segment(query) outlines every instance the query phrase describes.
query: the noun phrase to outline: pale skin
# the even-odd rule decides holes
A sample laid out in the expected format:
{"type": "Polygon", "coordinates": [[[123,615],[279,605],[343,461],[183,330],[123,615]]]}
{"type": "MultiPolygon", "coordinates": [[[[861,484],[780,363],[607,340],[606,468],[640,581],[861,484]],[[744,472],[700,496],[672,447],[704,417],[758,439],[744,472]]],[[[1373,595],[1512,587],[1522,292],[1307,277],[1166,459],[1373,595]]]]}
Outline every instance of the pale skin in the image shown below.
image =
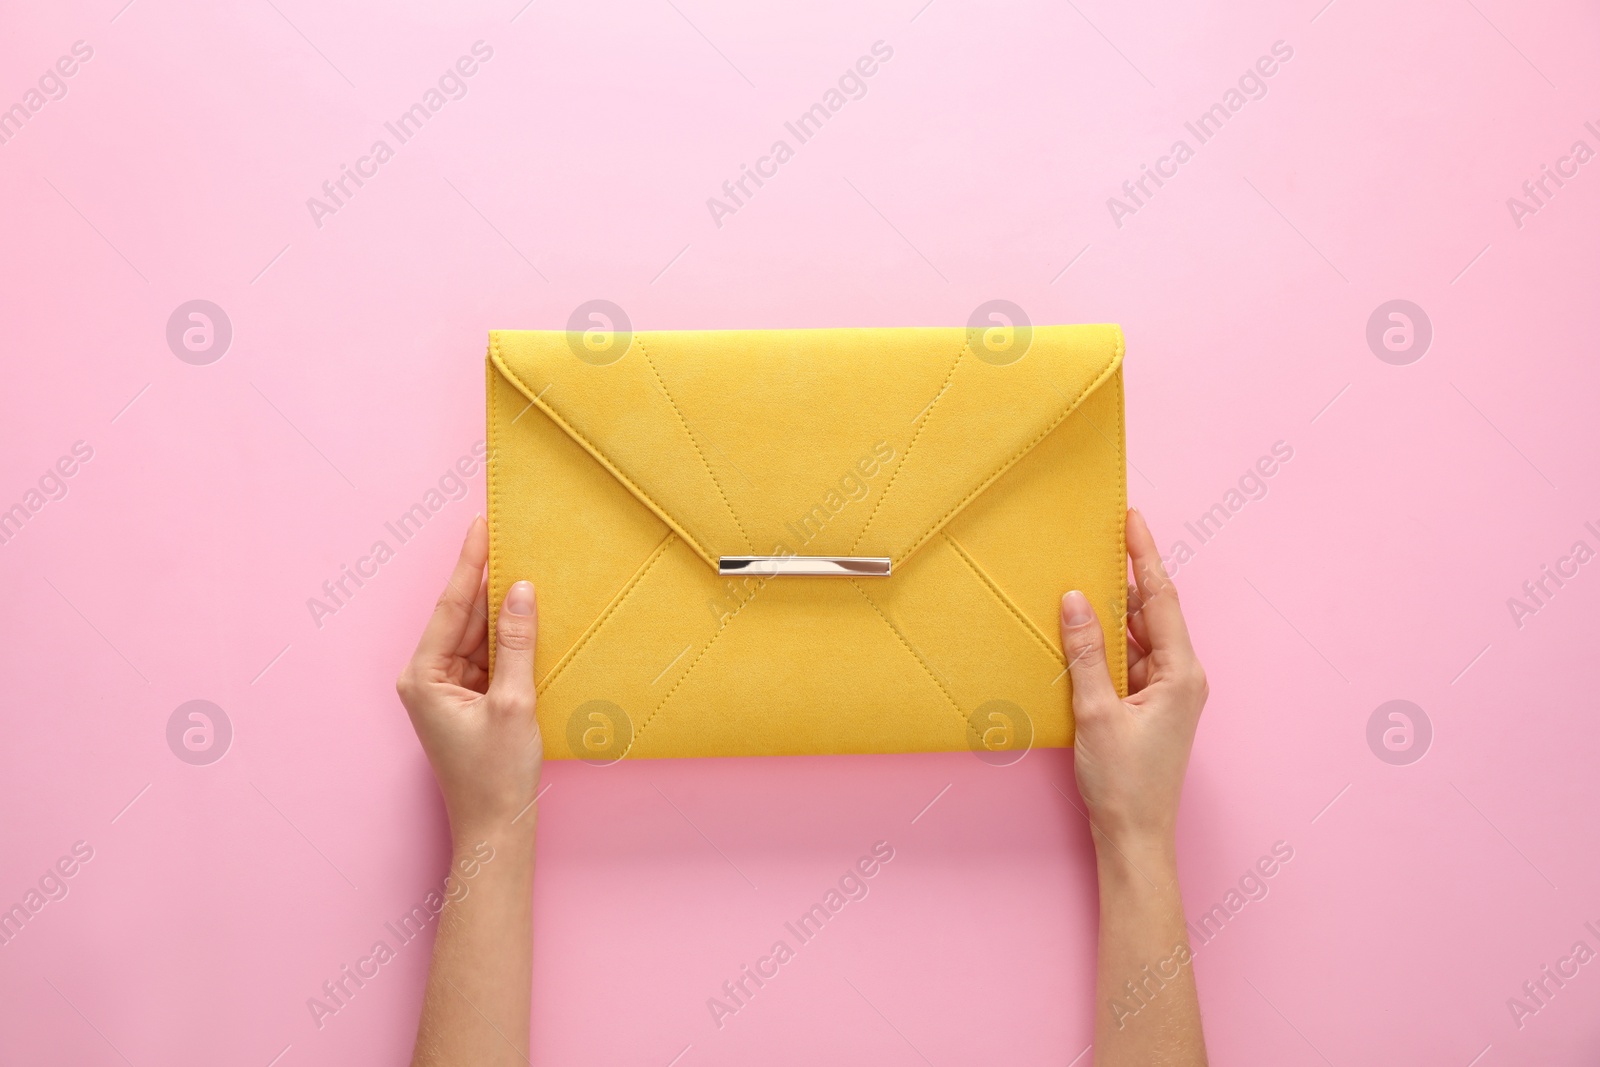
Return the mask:
{"type": "Polygon", "coordinates": [[[534,713],[533,651],[538,630],[534,588],[524,580],[509,589],[496,626],[496,669],[491,683],[488,673],[487,528],[481,516],[474,520],[451,576],[411,660],[396,685],[441,788],[450,828],[454,872],[485,841],[495,852],[449,897],[440,915],[412,1063],[417,1067],[528,1064],[531,1003],[531,915],[536,803],[544,749],[534,713]]]}
{"type": "Polygon", "coordinates": [[[1130,508],[1127,517],[1128,553],[1134,580],[1129,586],[1128,647],[1129,697],[1120,698],[1109,674],[1103,629],[1086,597],[1074,590],[1062,597],[1061,634],[1072,677],[1076,731],[1074,758],[1077,783],[1087,809],[1096,850],[1100,911],[1094,1051],[1095,1067],[1203,1067],[1207,1062],[1177,873],[1175,834],[1179,799],[1197,724],[1208,693],[1206,678],[1190,642],[1173,583],[1165,572],[1154,540],[1141,514],[1130,508]]]}
{"type": "MultiPolygon", "coordinates": [[[[495,677],[488,675],[487,528],[480,516],[472,524],[449,582],[397,687],[443,792],[452,840],[452,883],[439,922],[412,1064],[416,1067],[528,1064],[531,1004],[531,892],[542,743],[534,713],[533,651],[538,630],[534,589],[525,581],[512,585],[498,619],[495,677]]],[[[1126,534],[1134,580],[1129,589],[1129,697],[1119,697],[1108,671],[1103,630],[1086,598],[1074,590],[1062,598],[1061,631],[1074,687],[1076,777],[1093,830],[1101,896],[1094,1058],[1095,1067],[1204,1067],[1206,1058],[1176,870],[1175,826],[1183,778],[1207,688],[1172,586],[1143,517],[1130,509],[1126,534]]]]}

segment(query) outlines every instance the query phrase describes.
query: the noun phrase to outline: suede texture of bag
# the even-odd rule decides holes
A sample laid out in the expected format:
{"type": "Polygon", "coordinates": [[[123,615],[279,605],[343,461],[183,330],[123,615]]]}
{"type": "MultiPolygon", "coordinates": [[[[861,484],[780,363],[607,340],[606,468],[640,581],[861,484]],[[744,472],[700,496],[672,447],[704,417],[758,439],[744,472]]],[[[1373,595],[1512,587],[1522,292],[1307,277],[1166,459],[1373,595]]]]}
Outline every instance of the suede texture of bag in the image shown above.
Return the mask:
{"type": "Polygon", "coordinates": [[[1072,745],[1071,689],[1058,629],[1061,594],[1082,589],[1106,626],[1109,669],[1120,692],[1127,693],[1123,335],[1114,324],[999,329],[927,328],[643,332],[497,331],[490,334],[487,371],[490,555],[488,602],[495,615],[512,581],[531,580],[538,594],[537,712],[547,756],[602,762],[631,758],[970,750],[989,762],[1012,763],[1030,748],[1072,745]],[[719,577],[721,556],[889,556],[889,576],[719,577]]]}

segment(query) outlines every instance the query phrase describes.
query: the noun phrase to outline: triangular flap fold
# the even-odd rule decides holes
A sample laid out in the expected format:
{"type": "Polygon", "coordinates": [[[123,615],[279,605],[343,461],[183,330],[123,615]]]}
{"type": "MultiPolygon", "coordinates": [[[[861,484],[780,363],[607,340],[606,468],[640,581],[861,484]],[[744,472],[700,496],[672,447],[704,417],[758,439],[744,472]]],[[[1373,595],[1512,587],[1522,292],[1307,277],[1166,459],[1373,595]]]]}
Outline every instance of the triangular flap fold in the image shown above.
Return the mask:
{"type": "MultiPolygon", "coordinates": [[[[490,360],[541,416],[553,420],[714,567],[719,555],[768,554],[889,556],[900,563],[1066,418],[1120,366],[1124,343],[1116,325],[1032,327],[1021,355],[1000,363],[985,348],[976,353],[964,328],[889,328],[757,331],[667,331],[629,334],[616,359],[599,361],[564,331],[495,331],[490,338],[490,360]]],[[[1120,427],[1105,427],[1104,434],[1120,446],[1120,427]]]]}

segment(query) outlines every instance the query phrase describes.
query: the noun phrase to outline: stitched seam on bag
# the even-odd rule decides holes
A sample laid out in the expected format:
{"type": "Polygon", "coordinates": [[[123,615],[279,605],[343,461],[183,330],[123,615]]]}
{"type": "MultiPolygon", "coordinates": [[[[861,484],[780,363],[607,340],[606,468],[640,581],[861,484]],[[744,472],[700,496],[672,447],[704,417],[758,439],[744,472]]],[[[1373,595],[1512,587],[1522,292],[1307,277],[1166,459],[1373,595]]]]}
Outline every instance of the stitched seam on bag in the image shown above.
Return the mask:
{"type": "Polygon", "coordinates": [[[971,729],[971,725],[961,711],[961,707],[939,676],[923,656],[893,623],[882,610],[860,586],[857,579],[849,578],[851,585],[873,610],[897,638],[909,653],[915,658],[946,697],[964,728],[971,729]]]}
{"type": "Polygon", "coordinates": [[[1107,365],[1054,420],[1001,464],[960,501],[954,505],[928,527],[905,551],[898,562],[912,555],[956,513],[963,509],[970,501],[986,489],[1001,475],[1025,455],[1075,411],[1084,398],[1107,380],[1120,366],[1123,349],[1121,333],[1119,328],[1117,334],[1117,349],[1114,357],[1107,365]]]}
{"type": "Polygon", "coordinates": [[[640,743],[647,727],[657,719],[660,713],[673,696],[699,665],[716,641],[731,625],[734,619],[742,612],[743,608],[755,600],[754,595],[741,603],[723,622],[719,628],[706,643],[651,713],[640,725],[627,751],[632,752],[640,743]]]}
{"type": "MultiPolygon", "coordinates": [[[[491,334],[491,358],[486,363],[486,402],[489,424],[489,446],[487,459],[486,485],[489,504],[491,542],[488,563],[489,590],[495,589],[498,570],[495,547],[499,540],[498,478],[496,457],[499,445],[499,428],[493,382],[495,366],[492,356],[498,341],[497,335],[491,334]]],[[[489,669],[492,676],[497,650],[497,633],[489,633],[489,669]]],[[[497,631],[498,619],[498,603],[491,600],[488,606],[494,613],[496,626],[490,628],[497,631]]]]}
{"type": "Polygon", "coordinates": [[[1006,608],[1057,662],[1065,666],[1065,658],[1062,652],[1054,646],[1032,620],[1025,615],[1010,598],[981,567],[973,557],[947,532],[942,536],[972,571],[983,583],[1002,606],[1006,608]]]}
{"type": "MultiPolygon", "coordinates": [[[[1119,540],[1112,572],[1125,576],[1127,569],[1126,528],[1126,515],[1128,510],[1125,443],[1125,400],[1122,377],[1119,373],[1116,377],[1118,432],[1116,447],[1119,469],[1119,485],[1121,506],[1118,517],[1119,540]]],[[[1119,612],[1121,636],[1121,662],[1119,674],[1121,693],[1125,698],[1128,689],[1126,639],[1128,621],[1126,606],[1126,581],[1124,577],[1113,586],[1118,592],[1113,595],[1121,598],[1122,608],[1119,612]]],[[[1118,357],[1122,356],[1125,344],[1121,329],[1117,327],[1118,357]]]]}
{"type": "Polygon", "coordinates": [[[718,479],[710,466],[693,433],[690,429],[686,418],[667,388],[663,379],[650,356],[646,348],[642,337],[638,337],[638,343],[645,360],[666,398],[673,409],[685,433],[730,516],[739,530],[748,550],[754,551],[752,542],[735,512],[718,479]]]}
{"type": "Polygon", "coordinates": [[[625,485],[657,515],[667,526],[678,534],[703,560],[716,567],[716,563],[705,548],[663,507],[651,495],[638,485],[581,432],[538,396],[504,360],[498,346],[498,336],[495,336],[493,348],[496,366],[502,373],[513,380],[526,397],[569,435],[583,446],[604,468],[625,485]]]}
{"type": "Polygon", "coordinates": [[[536,693],[542,694],[575,659],[594,636],[639,586],[646,575],[662,557],[676,538],[676,534],[669,532],[645,561],[580,638],[560,659],[545,678],[536,685],[536,693]]]}
{"type": "Polygon", "coordinates": [[[858,547],[895,484],[899,475],[906,467],[916,444],[925,428],[931,420],[938,402],[948,390],[961,357],[967,349],[967,343],[963,334],[963,340],[945,380],[941,388],[925,410],[924,416],[918,424],[903,458],[891,476],[883,494],[876,503],[851,548],[852,553],[858,547]]]}

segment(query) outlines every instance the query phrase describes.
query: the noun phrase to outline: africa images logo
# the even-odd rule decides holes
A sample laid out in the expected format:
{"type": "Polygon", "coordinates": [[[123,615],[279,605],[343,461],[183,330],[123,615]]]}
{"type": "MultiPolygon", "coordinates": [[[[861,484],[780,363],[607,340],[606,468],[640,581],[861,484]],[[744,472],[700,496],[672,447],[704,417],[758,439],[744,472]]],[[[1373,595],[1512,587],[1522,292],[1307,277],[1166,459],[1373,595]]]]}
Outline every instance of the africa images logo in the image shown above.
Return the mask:
{"type": "Polygon", "coordinates": [[[169,716],[165,733],[169,748],[180,761],[196,766],[204,766],[219,761],[229,749],[234,734],[231,721],[223,709],[211,701],[196,699],[180,705],[169,716]]]}
{"type": "Polygon", "coordinates": [[[590,766],[608,766],[625,757],[631,748],[635,736],[632,720],[622,708],[615,703],[601,699],[594,699],[579,705],[568,718],[566,733],[568,745],[575,758],[590,766]]]}
{"type": "Polygon", "coordinates": [[[179,305],[169,316],[165,334],[169,349],[178,359],[195,366],[204,366],[215,362],[225,355],[231,344],[233,334],[231,320],[225,311],[211,300],[195,299],[179,305]]]}

